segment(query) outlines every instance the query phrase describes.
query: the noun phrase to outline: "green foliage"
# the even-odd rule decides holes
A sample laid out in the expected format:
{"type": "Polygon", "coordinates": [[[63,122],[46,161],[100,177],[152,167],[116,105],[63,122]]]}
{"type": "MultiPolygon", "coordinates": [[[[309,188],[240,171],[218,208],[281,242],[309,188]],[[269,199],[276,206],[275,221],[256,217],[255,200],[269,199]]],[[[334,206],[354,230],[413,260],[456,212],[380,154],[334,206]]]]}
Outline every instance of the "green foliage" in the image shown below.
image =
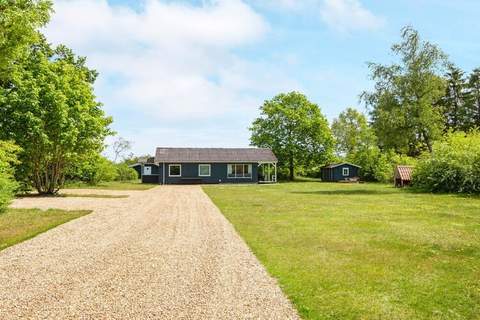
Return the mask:
{"type": "Polygon", "coordinates": [[[113,162],[98,154],[92,154],[89,158],[80,159],[76,164],[73,169],[68,172],[67,178],[70,182],[75,181],[81,181],[87,183],[91,185],[96,185],[102,182],[110,182],[116,180],[118,175],[116,166],[113,162]]]}
{"type": "Polygon", "coordinates": [[[397,153],[417,156],[425,150],[431,151],[433,142],[441,138],[444,121],[441,108],[436,106],[442,98],[445,92],[445,81],[441,76],[443,67],[446,63],[446,58],[443,52],[436,46],[428,42],[421,41],[418,32],[408,26],[402,30],[402,42],[392,46],[392,52],[400,57],[400,63],[389,65],[370,63],[369,66],[372,72],[371,78],[376,82],[374,92],[363,92],[362,98],[368,106],[372,108],[371,114],[373,127],[378,138],[379,146],[383,149],[394,149],[397,153]]]}
{"type": "Polygon", "coordinates": [[[17,179],[32,183],[39,193],[55,193],[63,185],[66,170],[76,162],[87,154],[98,153],[102,150],[105,136],[111,133],[108,127],[112,120],[105,115],[93,92],[93,84],[97,75],[95,71],[86,67],[85,58],[76,57],[71,50],[63,46],[52,48],[43,40],[30,48],[28,59],[18,66],[17,76],[12,79],[8,85],[0,88],[0,96],[5,97],[0,102],[0,138],[12,140],[23,149],[19,156],[22,164],[17,171],[17,179]]]}
{"type": "Polygon", "coordinates": [[[0,212],[4,211],[10,203],[18,186],[16,182],[13,178],[13,165],[18,163],[16,155],[20,149],[11,142],[0,141],[0,212]]]}
{"type": "Polygon", "coordinates": [[[431,192],[474,193],[480,193],[480,132],[477,130],[466,134],[463,132],[448,133],[444,140],[435,143],[432,155],[425,155],[415,168],[413,180],[413,185],[423,190],[431,192]]]}
{"type": "Polygon", "coordinates": [[[271,148],[277,156],[279,160],[280,172],[283,172],[283,168],[288,168],[289,178],[293,181],[296,166],[306,166],[323,164],[329,161],[332,157],[334,141],[326,119],[317,105],[309,101],[305,95],[297,92],[292,92],[287,94],[279,94],[271,100],[266,101],[261,108],[261,116],[254,121],[250,129],[252,133],[251,138],[251,144],[258,147],[264,147],[271,148]]]}
{"type": "Polygon", "coordinates": [[[469,128],[480,128],[480,68],[478,68],[473,70],[469,77],[468,82],[468,91],[466,95],[466,101],[467,107],[468,119],[470,119],[469,128]]]}
{"type": "Polygon", "coordinates": [[[130,181],[138,179],[138,175],[136,170],[132,168],[130,168],[126,163],[122,163],[120,164],[116,164],[116,168],[117,174],[115,180],[118,181],[130,181]]]}
{"type": "Polygon", "coordinates": [[[343,156],[350,157],[359,151],[370,147],[376,145],[376,138],[373,130],[369,127],[366,116],[355,109],[351,108],[348,108],[341,113],[338,118],[333,121],[332,126],[332,132],[335,138],[336,146],[336,151],[339,156],[343,156]]]}
{"type": "Polygon", "coordinates": [[[50,0],[0,0],[0,82],[5,80],[11,77],[16,64],[24,58],[27,47],[37,42],[39,38],[38,28],[44,26],[49,20],[52,9],[52,4],[50,0]]]}
{"type": "Polygon", "coordinates": [[[470,126],[470,119],[468,109],[468,105],[466,102],[466,90],[467,84],[463,71],[452,64],[448,66],[448,70],[446,76],[447,84],[445,96],[442,103],[444,108],[445,126],[446,129],[459,130],[467,130],[470,126]]]}

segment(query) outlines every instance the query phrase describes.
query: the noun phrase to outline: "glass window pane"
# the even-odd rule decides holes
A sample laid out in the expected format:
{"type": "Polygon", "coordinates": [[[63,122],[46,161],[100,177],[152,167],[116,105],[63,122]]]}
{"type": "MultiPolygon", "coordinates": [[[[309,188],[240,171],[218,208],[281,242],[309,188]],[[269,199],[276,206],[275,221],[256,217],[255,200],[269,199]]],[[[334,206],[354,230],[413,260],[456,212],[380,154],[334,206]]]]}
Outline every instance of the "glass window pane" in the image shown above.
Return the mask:
{"type": "Polygon", "coordinates": [[[210,176],[210,165],[206,164],[202,164],[204,165],[199,165],[199,175],[202,176],[210,176]]]}
{"type": "Polygon", "coordinates": [[[181,168],[180,165],[170,165],[169,168],[169,175],[172,176],[180,176],[181,172],[181,168]]]}

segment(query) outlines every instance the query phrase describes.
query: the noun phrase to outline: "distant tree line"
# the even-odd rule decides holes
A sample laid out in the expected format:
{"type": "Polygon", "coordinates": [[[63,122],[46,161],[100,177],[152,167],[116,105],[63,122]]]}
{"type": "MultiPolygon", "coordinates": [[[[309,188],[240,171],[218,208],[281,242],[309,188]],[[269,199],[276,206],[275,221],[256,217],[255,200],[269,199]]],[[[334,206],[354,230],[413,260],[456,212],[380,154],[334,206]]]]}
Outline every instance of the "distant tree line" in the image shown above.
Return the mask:
{"type": "Polygon", "coordinates": [[[253,122],[251,141],[252,145],[272,148],[279,158],[280,174],[293,181],[295,173],[316,176],[321,166],[333,161],[347,161],[360,165],[363,180],[386,182],[393,180],[393,168],[399,164],[417,165],[415,183],[419,187],[432,191],[479,192],[480,174],[474,164],[478,162],[478,153],[465,151],[464,144],[473,147],[478,141],[478,129],[480,125],[480,68],[474,70],[468,75],[449,61],[447,55],[436,45],[421,39],[418,32],[410,27],[404,27],[401,33],[402,40],[392,46],[392,52],[398,59],[396,63],[386,65],[372,62],[368,64],[374,84],[373,90],[363,92],[360,97],[367,107],[368,116],[352,108],[348,108],[337,117],[329,128],[318,106],[312,103],[303,95],[297,92],[279,95],[273,99],[265,102],[261,109],[261,116],[253,122]],[[447,163],[456,163],[457,168],[448,167],[447,163]],[[443,167],[438,165],[438,159],[444,159],[443,167]],[[447,154],[448,148],[458,151],[447,154]],[[444,174],[450,178],[439,179],[444,174]],[[464,182],[453,184],[452,180],[464,182]]]}

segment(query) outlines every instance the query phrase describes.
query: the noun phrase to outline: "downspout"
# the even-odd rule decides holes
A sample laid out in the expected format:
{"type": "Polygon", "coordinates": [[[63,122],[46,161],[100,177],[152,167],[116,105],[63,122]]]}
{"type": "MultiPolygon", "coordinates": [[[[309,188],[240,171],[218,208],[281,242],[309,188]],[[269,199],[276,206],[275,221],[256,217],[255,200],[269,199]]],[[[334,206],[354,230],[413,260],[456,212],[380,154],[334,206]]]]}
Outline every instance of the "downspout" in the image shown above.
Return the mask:
{"type": "Polygon", "coordinates": [[[162,177],[162,184],[165,185],[165,162],[163,162],[162,167],[163,172],[162,177]]]}

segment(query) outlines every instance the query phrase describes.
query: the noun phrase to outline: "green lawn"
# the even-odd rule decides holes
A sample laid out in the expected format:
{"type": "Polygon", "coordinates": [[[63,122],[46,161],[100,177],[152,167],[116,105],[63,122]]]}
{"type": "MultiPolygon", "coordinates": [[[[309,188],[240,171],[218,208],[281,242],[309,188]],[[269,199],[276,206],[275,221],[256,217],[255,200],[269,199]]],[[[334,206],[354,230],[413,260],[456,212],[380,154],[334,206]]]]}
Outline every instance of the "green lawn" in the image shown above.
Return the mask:
{"type": "Polygon", "coordinates": [[[76,218],[89,214],[92,211],[68,211],[51,209],[44,211],[37,209],[7,209],[5,213],[0,213],[0,251],[8,247],[31,238],[52,228],[76,218]]]}
{"type": "Polygon", "coordinates": [[[134,181],[129,181],[123,182],[119,181],[107,182],[103,182],[97,185],[92,185],[84,183],[79,182],[71,183],[67,183],[65,186],[66,189],[92,189],[115,190],[148,190],[158,185],[154,184],[143,184],[139,179],[134,181]]]}
{"type": "Polygon", "coordinates": [[[419,194],[375,184],[334,184],[310,182],[272,185],[230,185],[208,186],[204,189],[235,227],[270,273],[278,279],[284,291],[294,303],[302,316],[308,319],[480,319],[480,199],[446,195],[419,194]]]}

